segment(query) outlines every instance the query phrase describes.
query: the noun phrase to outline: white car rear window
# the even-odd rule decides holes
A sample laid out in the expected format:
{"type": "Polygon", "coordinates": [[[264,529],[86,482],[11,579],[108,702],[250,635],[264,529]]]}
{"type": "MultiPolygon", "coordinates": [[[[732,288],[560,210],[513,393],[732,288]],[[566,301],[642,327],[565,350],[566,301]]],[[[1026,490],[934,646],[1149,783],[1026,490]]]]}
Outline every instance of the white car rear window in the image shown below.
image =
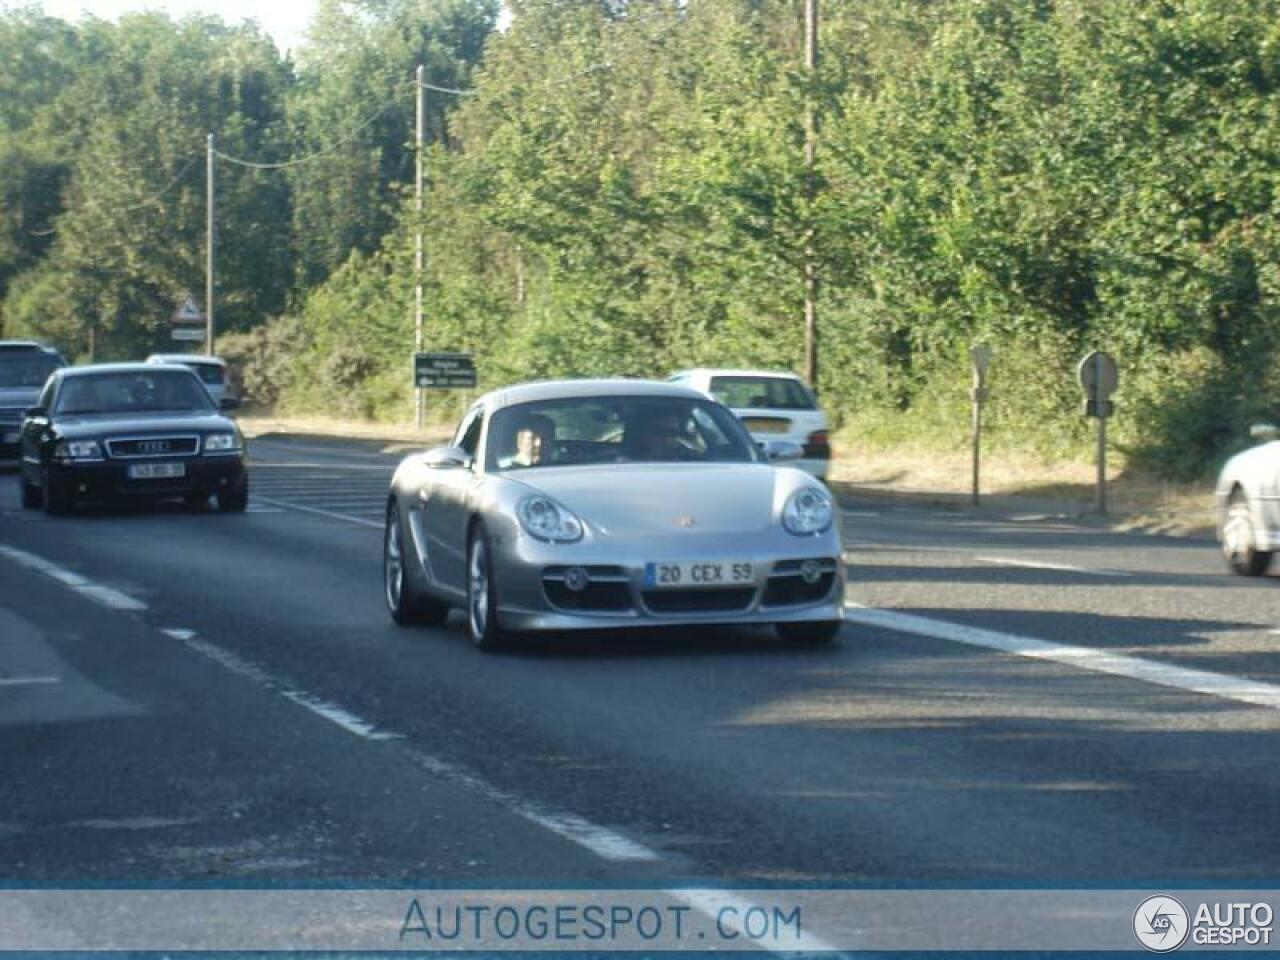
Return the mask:
{"type": "Polygon", "coordinates": [[[746,376],[720,376],[711,378],[710,391],[717,400],[732,409],[766,409],[811,410],[816,408],[810,392],[797,380],[783,377],[746,376]]]}

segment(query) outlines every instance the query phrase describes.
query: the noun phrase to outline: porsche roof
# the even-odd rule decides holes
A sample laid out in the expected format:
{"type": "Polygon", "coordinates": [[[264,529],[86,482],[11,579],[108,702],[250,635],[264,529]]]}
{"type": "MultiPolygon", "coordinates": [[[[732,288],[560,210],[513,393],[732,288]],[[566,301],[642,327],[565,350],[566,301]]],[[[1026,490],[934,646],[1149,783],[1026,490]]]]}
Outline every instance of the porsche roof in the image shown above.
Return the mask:
{"type": "Polygon", "coordinates": [[[649,380],[616,378],[612,379],[577,379],[533,382],[504,387],[485,394],[476,403],[485,405],[492,410],[529,402],[599,396],[604,397],[637,396],[665,396],[705,400],[705,396],[700,392],[681,385],[649,380]]]}

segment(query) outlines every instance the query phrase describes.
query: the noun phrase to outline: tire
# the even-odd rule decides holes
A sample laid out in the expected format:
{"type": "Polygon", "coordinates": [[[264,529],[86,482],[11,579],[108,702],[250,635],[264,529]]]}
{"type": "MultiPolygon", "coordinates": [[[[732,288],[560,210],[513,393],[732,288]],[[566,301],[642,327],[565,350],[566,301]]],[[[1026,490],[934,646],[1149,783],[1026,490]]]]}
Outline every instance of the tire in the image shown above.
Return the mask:
{"type": "Polygon", "coordinates": [[[218,510],[224,513],[241,513],[246,510],[249,498],[249,482],[248,477],[244,476],[240,484],[233,488],[218,491],[216,495],[218,510]]]}
{"type": "Polygon", "coordinates": [[[497,586],[494,576],[490,541],[483,523],[477,522],[473,527],[469,538],[467,554],[467,623],[469,636],[476,647],[483,650],[493,650],[503,645],[505,638],[497,620],[497,586]]]}
{"type": "Polygon", "coordinates": [[[21,501],[23,509],[39,509],[43,504],[43,495],[40,487],[30,484],[27,480],[24,473],[20,471],[18,475],[21,493],[21,501]]]}
{"type": "Polygon", "coordinates": [[[819,621],[789,622],[775,624],[776,631],[783,640],[792,643],[808,645],[824,645],[833,642],[839,634],[843,621],[839,620],[823,620],[819,621]]]}
{"type": "Polygon", "coordinates": [[[1228,503],[1227,512],[1222,531],[1222,545],[1224,558],[1229,569],[1237,575],[1256,577],[1264,575],[1270,567],[1273,553],[1257,549],[1257,535],[1253,521],[1253,514],[1246,495],[1239,488],[1232,493],[1228,503]]]}
{"type": "Polygon", "coordinates": [[[74,504],[73,498],[70,492],[54,470],[47,467],[42,474],[43,502],[45,513],[52,515],[64,515],[70,512],[74,504]]]}
{"type": "Polygon", "coordinates": [[[406,539],[398,505],[392,502],[388,508],[384,532],[383,570],[384,576],[384,598],[393,621],[400,626],[419,624],[437,625],[444,622],[449,612],[449,605],[426,594],[418,578],[419,569],[413,558],[413,551],[406,548],[406,539]]]}

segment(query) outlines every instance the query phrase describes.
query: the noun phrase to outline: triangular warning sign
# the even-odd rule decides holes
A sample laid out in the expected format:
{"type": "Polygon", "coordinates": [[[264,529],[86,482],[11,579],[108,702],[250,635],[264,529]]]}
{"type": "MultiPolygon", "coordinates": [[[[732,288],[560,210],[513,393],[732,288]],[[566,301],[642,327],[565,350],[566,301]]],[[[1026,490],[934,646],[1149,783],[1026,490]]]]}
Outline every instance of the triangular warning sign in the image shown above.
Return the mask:
{"type": "Polygon", "coordinates": [[[171,316],[171,323],[205,323],[205,316],[195,302],[193,296],[188,293],[171,316]]]}

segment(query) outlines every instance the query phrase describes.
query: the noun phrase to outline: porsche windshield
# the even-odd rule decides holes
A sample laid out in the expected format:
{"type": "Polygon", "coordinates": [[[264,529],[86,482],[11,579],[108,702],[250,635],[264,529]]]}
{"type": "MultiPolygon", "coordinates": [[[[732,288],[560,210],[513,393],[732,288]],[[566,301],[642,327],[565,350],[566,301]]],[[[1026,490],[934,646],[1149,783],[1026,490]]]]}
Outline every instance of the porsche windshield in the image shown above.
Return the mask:
{"type": "Polygon", "coordinates": [[[158,370],[141,372],[116,372],[68,377],[61,387],[55,411],[61,415],[108,413],[206,412],[215,408],[206,390],[190,370],[158,370]]]}
{"type": "Polygon", "coordinates": [[[487,461],[497,470],[517,470],[539,467],[610,463],[665,462],[755,462],[760,458],[740,422],[727,409],[701,400],[658,396],[620,396],[559,399],[527,403],[501,409],[493,417],[488,434],[487,461]]]}

